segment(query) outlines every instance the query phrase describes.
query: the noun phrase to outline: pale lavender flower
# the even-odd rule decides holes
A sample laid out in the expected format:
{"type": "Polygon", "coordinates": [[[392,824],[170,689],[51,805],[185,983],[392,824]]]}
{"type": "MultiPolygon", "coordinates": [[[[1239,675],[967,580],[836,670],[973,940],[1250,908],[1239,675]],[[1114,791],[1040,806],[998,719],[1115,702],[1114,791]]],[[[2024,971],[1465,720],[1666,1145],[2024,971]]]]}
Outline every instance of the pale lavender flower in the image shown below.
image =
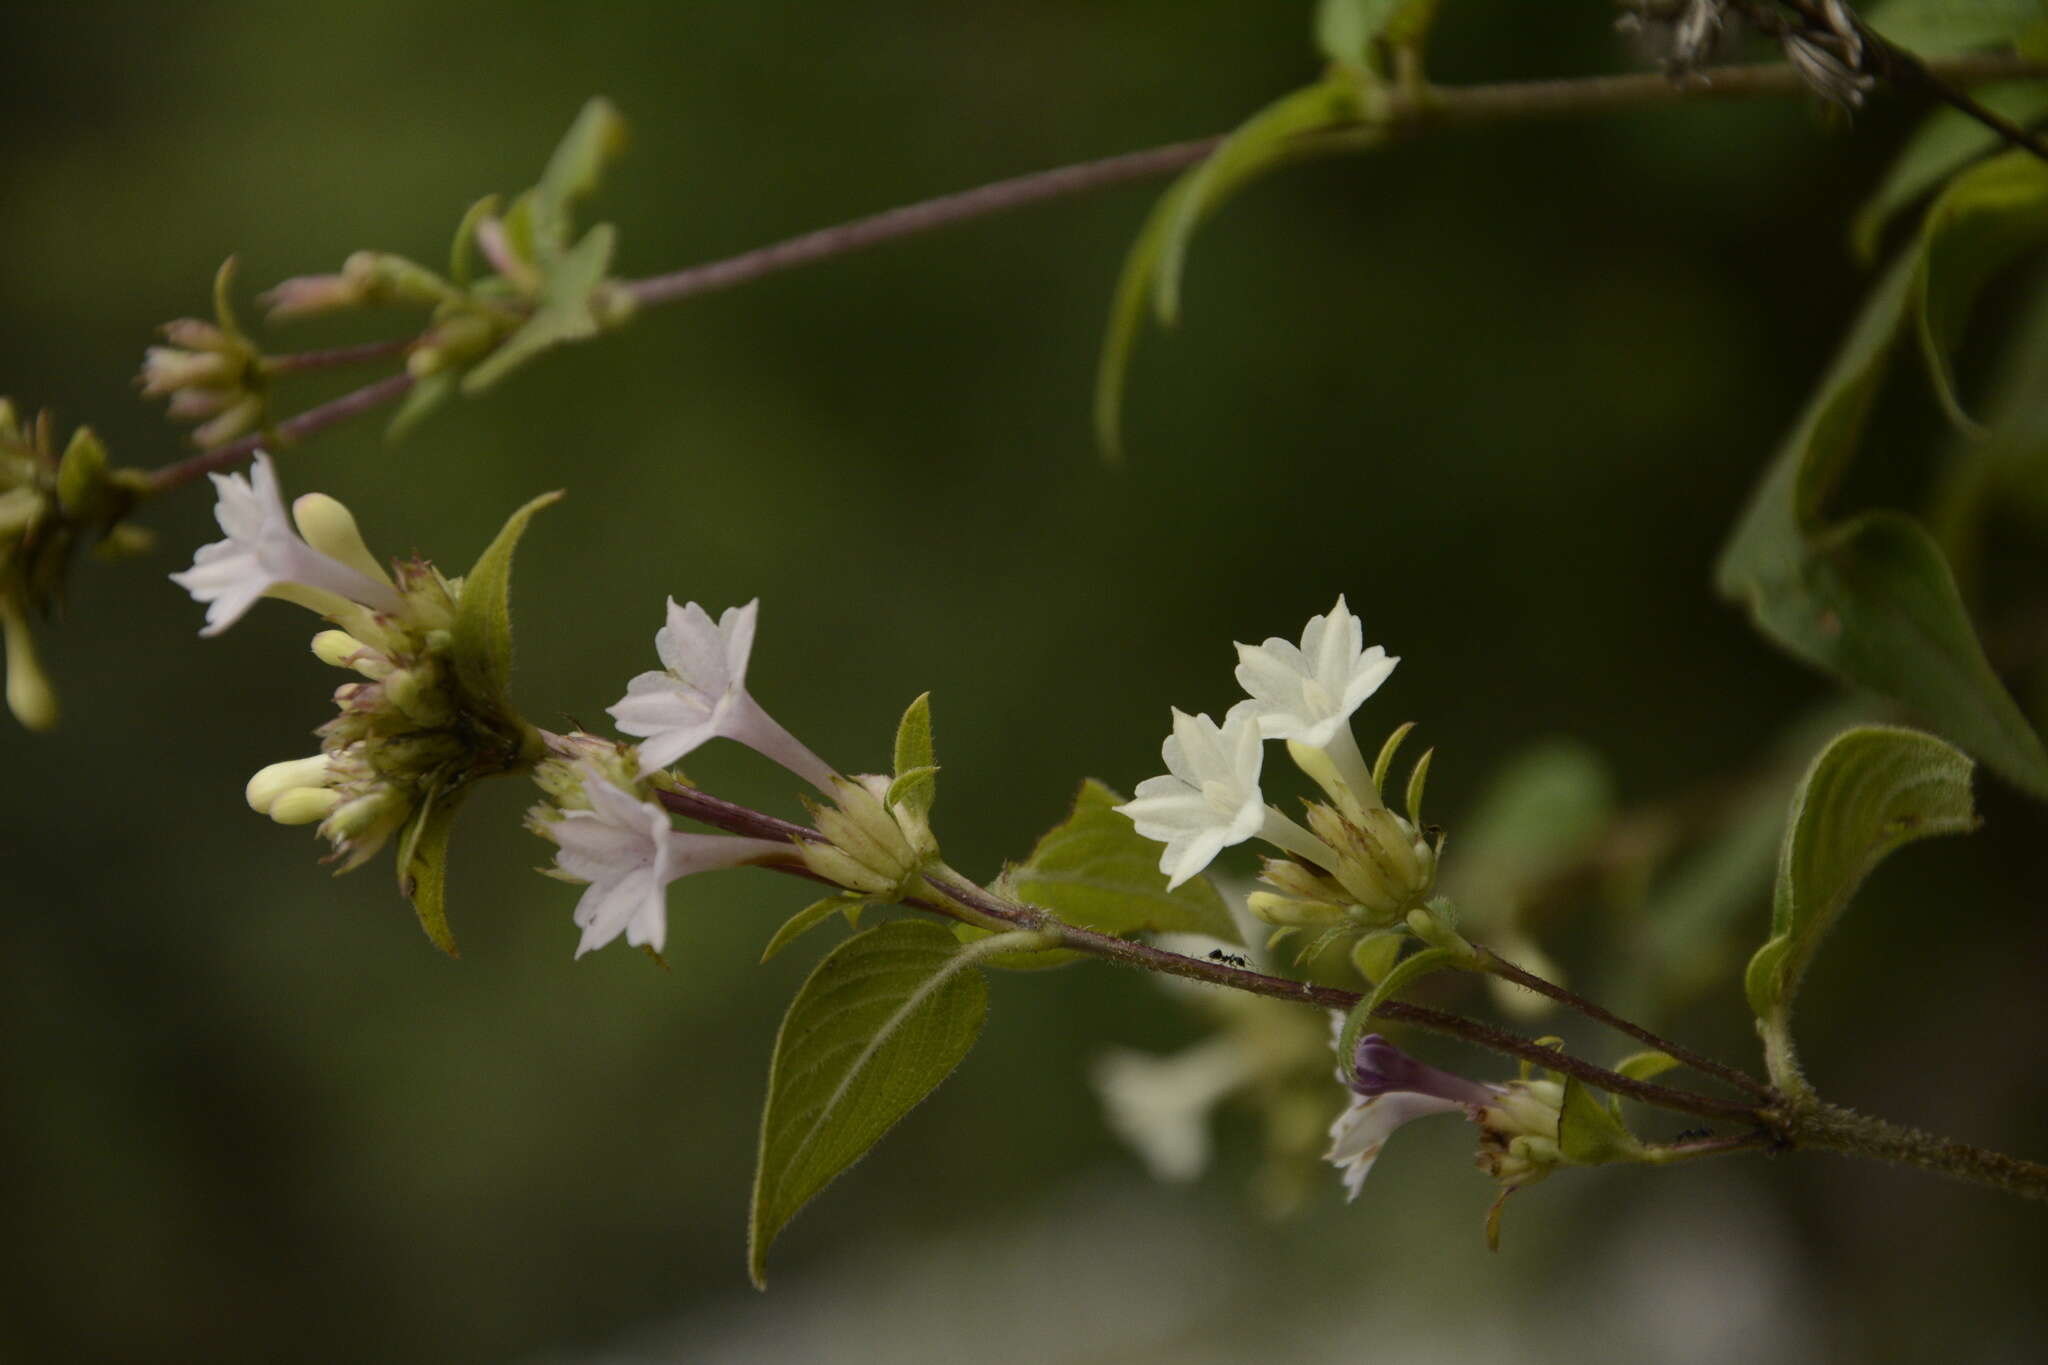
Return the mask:
{"type": "Polygon", "coordinates": [[[1476,1120],[1484,1109],[1494,1104],[1505,1091],[1427,1065],[1401,1051],[1377,1033],[1363,1035],[1357,1042],[1349,1074],[1340,1068],[1339,1077],[1347,1083],[1357,1098],[1331,1125],[1332,1146],[1324,1158],[1340,1168],[1349,1200],[1354,1200],[1387,1138],[1409,1121],[1432,1114],[1462,1112],[1476,1120]]]}
{"type": "Polygon", "coordinates": [[[829,794],[834,771],[764,711],[746,690],[745,675],[755,632],[758,600],[725,611],[716,621],[695,601],[680,607],[669,598],[666,624],[655,636],[656,649],[665,671],[642,673],[630,681],[627,696],[608,709],[623,733],[642,738],[638,758],[644,768],[666,767],[713,738],[729,738],[754,749],[829,794]]]}
{"type": "Polygon", "coordinates": [[[666,935],[666,887],[673,881],[696,872],[747,865],[792,852],[789,845],[778,841],[676,831],[667,814],[656,802],[641,800],[586,764],[582,788],[591,808],[562,811],[556,818],[536,821],[537,830],[558,845],[556,864],[562,875],[589,884],[574,912],[574,922],[583,932],[577,951],[578,958],[624,934],[629,944],[661,951],[666,935]]]}

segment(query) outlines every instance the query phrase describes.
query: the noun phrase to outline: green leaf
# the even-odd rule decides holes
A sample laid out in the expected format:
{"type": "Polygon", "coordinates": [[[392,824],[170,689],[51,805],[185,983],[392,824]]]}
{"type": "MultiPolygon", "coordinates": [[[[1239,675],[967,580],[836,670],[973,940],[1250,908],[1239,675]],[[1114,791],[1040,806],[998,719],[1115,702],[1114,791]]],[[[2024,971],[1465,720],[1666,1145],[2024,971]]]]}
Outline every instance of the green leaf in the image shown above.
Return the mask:
{"type": "Polygon", "coordinates": [[[891,808],[902,803],[919,817],[929,815],[935,796],[935,779],[937,772],[928,692],[912,702],[900,720],[895,739],[893,757],[895,780],[891,785],[884,805],[891,808]]]}
{"type": "Polygon", "coordinates": [[[1945,733],[2021,787],[2048,798],[2048,753],[1987,661],[1941,553],[1926,532],[1902,514],[1876,511],[1831,528],[1820,520],[1820,505],[1851,457],[1882,372],[1886,352],[1897,333],[1915,276],[1909,260],[1894,266],[1880,283],[1819,390],[1745,511],[1716,570],[1720,592],[1746,605],[1761,631],[1798,657],[1915,708],[1945,733]]]}
{"type": "Polygon", "coordinates": [[[432,792],[415,813],[402,836],[397,857],[400,890],[412,904],[424,932],[437,947],[451,958],[460,956],[446,917],[446,868],[451,830],[463,793],[459,790],[432,792]]]}
{"type": "Polygon", "coordinates": [[[398,410],[386,428],[386,438],[395,442],[402,439],[422,420],[458,391],[458,375],[450,371],[441,371],[416,381],[398,410]]]}
{"type": "Polygon", "coordinates": [[[1879,34],[1922,57],[1948,55],[1985,47],[2013,45],[2048,20],[2048,7],[2040,0],[1893,0],[1872,8],[1866,19],[1879,34]]]}
{"type": "Polygon", "coordinates": [[[594,226],[576,245],[546,267],[534,312],[489,355],[468,371],[462,381],[462,392],[472,395],[491,386],[520,365],[552,347],[595,336],[605,329],[607,319],[601,316],[600,294],[610,297],[604,287],[617,235],[609,223],[594,226]]]}
{"type": "Polygon", "coordinates": [[[765,1287],[765,1256],[776,1237],[803,1205],[881,1139],[892,1126],[948,1076],[976,1040],[986,1015],[987,989],[972,949],[962,949],[942,926],[922,921],[894,921],[854,936],[825,958],[797,994],[778,1032],[769,1077],[750,1218],[749,1263],[753,1283],[765,1287]]]}
{"type": "Polygon", "coordinates": [[[1496,926],[1513,921],[1527,892],[1561,872],[1606,826],[1614,814],[1613,782],[1606,764],[1597,752],[1578,741],[1554,738],[1519,751],[1497,770],[1476,804],[1455,824],[1457,856],[1450,861],[1447,897],[1484,925],[1496,926]]]}
{"type": "Polygon", "coordinates": [[[518,543],[535,513],[563,497],[561,490],[538,496],[513,513],[467,574],[455,606],[451,649],[457,678],[469,696],[495,712],[511,714],[508,683],[513,652],[509,595],[512,560],[518,543]]]}
{"type": "Polygon", "coordinates": [[[1359,86],[1347,79],[1332,79],[1286,94],[1233,130],[1209,157],[1184,174],[1187,192],[1175,201],[1159,244],[1157,266],[1151,281],[1155,312],[1161,324],[1171,326],[1178,320],[1180,286],[1188,248],[1198,225],[1223,199],[1253,176],[1288,161],[1294,152],[1290,144],[1300,136],[1359,121],[1366,113],[1359,86]]]}
{"type": "Polygon", "coordinates": [[[1196,932],[1234,943],[1242,941],[1220,896],[1206,880],[1197,877],[1169,893],[1167,876],[1158,869],[1160,845],[1139,835],[1129,819],[1112,808],[1123,799],[1101,782],[1091,779],[1082,784],[1069,818],[1043,836],[1024,863],[1007,871],[1002,881],[1014,897],[1048,910],[1067,923],[1121,936],[1142,932],[1196,932]]]}
{"type": "Polygon", "coordinates": [[[573,233],[572,206],[596,190],[605,167],[625,150],[627,123],[609,101],[597,96],[586,103],[552,155],[533,193],[530,206],[532,238],[537,262],[546,270],[565,250],[573,233]]]}
{"type": "Polygon", "coordinates": [[[1596,1096],[1589,1087],[1575,1077],[1566,1077],[1564,1083],[1558,1134],[1559,1149],[1567,1163],[1590,1166],[1641,1160],[1642,1145],[1625,1126],[1616,1112],[1596,1096]]]}
{"type": "MultiPolygon", "coordinates": [[[[1050,948],[1029,948],[990,956],[981,964],[991,969],[1024,972],[1045,971],[1067,966],[1084,959],[1087,955],[1074,949],[1054,947],[1050,948]]],[[[965,946],[980,943],[994,936],[994,931],[963,923],[955,923],[950,926],[955,939],[965,946]]]]}
{"type": "Polygon", "coordinates": [[[1958,399],[1949,357],[1959,343],[1973,305],[1984,284],[2020,254],[2048,240],[2048,167],[2029,153],[2016,150],[1994,158],[1959,175],[1932,206],[1923,222],[1915,296],[1922,350],[1942,405],[1960,428],[1977,430],[1958,399]]]}
{"type": "Polygon", "coordinates": [[[450,248],[449,281],[458,288],[466,289],[471,281],[476,230],[485,220],[497,214],[500,202],[499,195],[492,194],[483,197],[473,203],[460,220],[450,248]]]}
{"type": "Polygon", "coordinates": [[[1392,970],[1407,942],[1407,935],[1402,930],[1380,930],[1367,933],[1357,939],[1351,948],[1351,959],[1355,968],[1369,984],[1377,984],[1392,970]]]}
{"type": "Polygon", "coordinates": [[[1647,1050],[1632,1054],[1616,1063],[1612,1068],[1617,1073],[1633,1080],[1648,1081],[1681,1065],[1677,1059],[1662,1051],[1647,1050]]]}
{"type": "Polygon", "coordinates": [[[1823,937],[1846,909],[1859,885],[1885,856],[1908,843],[1924,838],[1971,831],[1977,824],[1971,793],[1972,762],[1962,753],[1932,735],[1894,727],[1868,726],[1851,729],[1835,739],[1815,760],[1795,795],[1780,855],[1769,938],[1752,960],[1744,980],[1748,1001],[1767,1031],[1782,1034],[1800,981],[1823,937]]]}
{"type": "Polygon", "coordinates": [[[1419,47],[1433,19],[1439,0],[1319,0],[1315,21],[1315,36],[1320,51],[1333,61],[1386,74],[1375,45],[1382,42],[1396,46],[1419,47]]]}
{"type": "Polygon", "coordinates": [[[1350,1012],[1340,1030],[1337,1046],[1341,1069],[1348,1078],[1358,1039],[1377,1009],[1419,979],[1457,965],[1460,957],[1454,950],[1446,948],[1427,948],[1399,961],[1350,1012]]]}
{"type": "Polygon", "coordinates": [[[801,935],[836,913],[844,913],[865,903],[861,896],[835,895],[817,900],[794,914],[778,929],[764,949],[760,961],[765,964],[801,935]]]}
{"type": "MultiPolygon", "coordinates": [[[[1923,121],[1894,162],[1884,181],[1857,213],[1851,228],[1852,249],[1867,263],[1875,259],[1884,227],[1897,213],[1971,162],[2002,145],[1998,132],[1956,109],[1941,107],[1923,121]]],[[[2048,82],[2029,81],[1979,87],[1970,92],[1979,103],[2025,128],[2048,116],[2048,82]]]]}
{"type": "Polygon", "coordinates": [[[1189,238],[1199,223],[1254,178],[1320,150],[1305,139],[1273,131],[1283,126],[1326,127],[1355,121],[1359,115],[1356,91],[1346,81],[1332,81],[1290,95],[1239,129],[1205,161],[1181,175],[1156,203],[1127,253],[1116,285],[1096,377],[1093,417],[1097,442],[1106,459],[1117,462],[1122,456],[1122,401],[1130,363],[1150,300],[1169,267],[1176,277],[1166,292],[1175,305],[1163,314],[1169,319],[1177,313],[1178,275],[1189,238]],[[1313,116],[1320,104],[1325,115],[1348,98],[1350,102],[1341,118],[1326,118],[1318,125],[1313,116]]]}

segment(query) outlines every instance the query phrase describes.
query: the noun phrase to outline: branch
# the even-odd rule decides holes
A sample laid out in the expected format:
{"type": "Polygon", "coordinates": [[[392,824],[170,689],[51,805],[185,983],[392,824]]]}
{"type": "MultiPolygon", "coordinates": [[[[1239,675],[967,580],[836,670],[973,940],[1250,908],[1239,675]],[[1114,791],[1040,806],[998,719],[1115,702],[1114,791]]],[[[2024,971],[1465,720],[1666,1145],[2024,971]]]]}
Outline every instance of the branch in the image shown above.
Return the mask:
{"type": "Polygon", "coordinates": [[[150,479],[154,492],[168,491],[205,475],[241,462],[260,448],[288,445],[324,429],[397,400],[413,387],[414,379],[409,372],[401,372],[358,389],[253,434],[156,470],[150,479]]]}

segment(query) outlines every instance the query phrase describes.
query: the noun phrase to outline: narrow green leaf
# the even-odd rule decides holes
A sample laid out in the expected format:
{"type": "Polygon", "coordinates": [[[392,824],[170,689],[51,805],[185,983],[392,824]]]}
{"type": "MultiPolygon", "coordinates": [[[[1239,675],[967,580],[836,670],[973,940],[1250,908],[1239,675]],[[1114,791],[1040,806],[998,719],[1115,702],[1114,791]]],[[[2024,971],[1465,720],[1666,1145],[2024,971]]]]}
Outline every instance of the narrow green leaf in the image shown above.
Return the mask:
{"type": "Polygon", "coordinates": [[[1960,341],[1977,296],[1988,281],[2021,253],[2048,241],[2048,166],[2027,152],[2014,150],[1973,167],[1953,180],[1930,209],[1922,225],[1915,301],[1923,352],[1939,398],[1954,422],[1966,430],[1979,430],[1958,398],[1949,358],[1960,341]]]}
{"type": "Polygon", "coordinates": [[[1815,397],[1746,509],[1716,569],[1720,592],[1745,604],[1762,632],[1800,658],[1907,704],[2004,776],[2039,796],[2048,797],[2048,752],[1986,660],[1945,562],[1927,533],[1900,513],[1873,512],[1831,528],[1821,523],[1820,506],[1852,454],[1916,278],[1910,259],[1893,267],[1878,286],[1815,397]]]}
{"type": "Polygon", "coordinates": [[[1320,0],[1315,19],[1315,34],[1318,47],[1330,60],[1386,74],[1375,47],[1382,42],[1396,46],[1419,46],[1432,22],[1439,0],[1320,0]]]}
{"type": "Polygon", "coordinates": [[[765,964],[804,933],[837,913],[843,913],[851,902],[858,903],[860,898],[837,895],[817,900],[794,914],[778,929],[764,949],[760,962],[765,964]]]}
{"type": "MultiPolygon", "coordinates": [[[[1201,164],[1183,173],[1155,204],[1127,254],[1116,285],[1096,377],[1093,421],[1098,445],[1106,460],[1119,461],[1122,455],[1122,403],[1129,367],[1147,307],[1167,266],[1169,246],[1179,243],[1171,268],[1177,276],[1189,237],[1205,218],[1251,180],[1313,151],[1304,139],[1263,135],[1226,158],[1222,146],[1201,164]]],[[[1358,115],[1356,90],[1346,81],[1332,81],[1283,98],[1269,113],[1294,99],[1313,106],[1324,95],[1334,102],[1348,97],[1352,102],[1343,117],[1325,120],[1319,127],[1354,121],[1358,115]]],[[[1170,320],[1177,312],[1178,278],[1167,292],[1176,302],[1164,315],[1170,320]]],[[[1234,140],[1252,126],[1248,123],[1232,136],[1234,140]]]]}
{"type": "Polygon", "coordinates": [[[464,793],[460,790],[432,795],[422,803],[401,837],[397,861],[400,890],[412,904],[424,932],[439,949],[452,958],[461,956],[446,917],[446,870],[450,832],[464,793]]]}
{"type": "Polygon", "coordinates": [[[1399,961],[1375,984],[1373,988],[1349,1013],[1339,1033],[1337,1049],[1341,1070],[1348,1076],[1358,1040],[1378,1008],[1419,979],[1455,966],[1459,955],[1449,948],[1427,948],[1399,961]]]}
{"type": "Polygon", "coordinates": [[[902,716],[895,738],[893,757],[895,780],[890,787],[885,804],[891,808],[903,803],[917,816],[929,815],[935,796],[935,779],[937,771],[928,692],[913,701],[902,716]]]}
{"type": "Polygon", "coordinates": [[[1289,143],[1303,135],[1359,121],[1364,112],[1359,87],[1349,79],[1332,79],[1284,95],[1233,130],[1209,157],[1186,173],[1187,191],[1175,201],[1159,244],[1157,266],[1152,279],[1153,308],[1162,325],[1172,326],[1178,319],[1180,287],[1188,248],[1199,223],[1228,195],[1253,176],[1287,161],[1293,153],[1289,143]]]}
{"type": "Polygon", "coordinates": [[[980,973],[972,969],[977,953],[960,947],[943,926],[921,921],[893,921],[850,938],[826,957],[798,992],[778,1032],[768,1084],[750,1218],[749,1267],[754,1284],[765,1286],[765,1257],[776,1237],[803,1205],[866,1152],[955,1068],[978,1036],[986,1014],[987,986],[980,973]]]}
{"type": "Polygon", "coordinates": [[[395,442],[402,439],[422,420],[457,392],[459,375],[450,371],[442,371],[416,381],[398,410],[386,428],[386,439],[395,442]]]}
{"type": "Polygon", "coordinates": [[[450,248],[449,280],[457,287],[466,289],[471,280],[476,230],[484,220],[496,214],[500,203],[499,195],[492,194],[475,201],[465,213],[459,223],[450,248]]]}
{"type": "Polygon", "coordinates": [[[1845,910],[1859,885],[1885,856],[1908,843],[1924,838],[1971,831],[1977,824],[1971,793],[1972,762],[1962,753],[1931,735],[1895,727],[1865,726],[1838,736],[1815,760],[1794,797],[1779,863],[1769,938],[1752,961],[1745,983],[1750,1006],[1768,1028],[1782,1028],[1800,981],[1823,937],[1845,910]]]}
{"type": "Polygon", "coordinates": [[[1139,835],[1129,819],[1112,808],[1123,799],[1101,782],[1091,779],[1083,783],[1068,819],[1043,836],[1023,864],[1008,871],[1003,880],[1014,897],[1048,910],[1067,923],[1117,935],[1169,931],[1197,932],[1233,943],[1242,942],[1221,897],[1205,879],[1195,878],[1169,893],[1167,876],[1158,869],[1161,845],[1139,835]]]}
{"type": "Polygon", "coordinates": [[[1679,1066],[1677,1059],[1662,1051],[1647,1050],[1632,1054],[1616,1063],[1611,1069],[1627,1078],[1644,1081],[1651,1080],[1679,1066]]]}
{"type": "Polygon", "coordinates": [[[546,269],[533,315],[463,377],[462,391],[473,395],[493,385],[516,368],[550,348],[598,335],[604,328],[595,297],[605,283],[617,237],[611,224],[599,224],[546,269]]]}
{"type": "Polygon", "coordinates": [[[509,595],[511,569],[515,550],[535,512],[562,498],[561,490],[538,496],[513,513],[464,579],[452,629],[452,654],[458,680],[472,697],[498,712],[510,712],[508,686],[513,652],[509,595]]]}
{"type": "Polygon", "coordinates": [[[1642,1146],[1613,1110],[1575,1077],[1566,1077],[1561,1105],[1558,1136],[1559,1148],[1566,1161],[1575,1165],[1599,1165],[1640,1160],[1642,1146]]]}
{"type": "Polygon", "coordinates": [[[625,150],[627,130],[625,120],[608,100],[598,96],[586,102],[563,140],[555,149],[531,198],[533,240],[537,262],[545,269],[565,250],[572,234],[572,210],[575,202],[595,191],[605,167],[625,150]]]}
{"type": "MultiPolygon", "coordinates": [[[[1851,226],[1852,250],[1867,263],[1876,259],[1883,230],[1897,213],[1936,187],[1966,165],[2002,145],[1998,133],[1980,121],[1953,108],[1941,107],[1926,118],[1908,141],[1877,190],[1858,211],[1851,226]]],[[[1984,106],[2025,128],[2048,116],[2048,81],[2030,81],[1977,87],[1970,93],[1984,106]]]]}

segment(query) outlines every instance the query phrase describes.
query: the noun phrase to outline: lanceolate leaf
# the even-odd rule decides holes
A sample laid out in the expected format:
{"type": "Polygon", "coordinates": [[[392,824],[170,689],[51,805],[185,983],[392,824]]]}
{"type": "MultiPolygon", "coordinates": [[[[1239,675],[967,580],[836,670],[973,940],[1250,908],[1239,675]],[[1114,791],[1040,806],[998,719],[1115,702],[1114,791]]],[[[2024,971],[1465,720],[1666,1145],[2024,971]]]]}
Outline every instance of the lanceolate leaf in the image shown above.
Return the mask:
{"type": "Polygon", "coordinates": [[[512,560],[518,543],[534,513],[564,496],[558,491],[541,495],[515,511],[466,576],[456,607],[453,629],[453,655],[458,678],[472,696],[502,712],[510,709],[508,688],[512,646],[509,589],[512,560]]]}
{"type": "Polygon", "coordinates": [[[1595,1096],[1592,1090],[1574,1076],[1564,1079],[1558,1137],[1559,1149],[1566,1161],[1576,1165],[1598,1165],[1639,1160],[1642,1149],[1641,1144],[1622,1122],[1615,1110],[1595,1096]]]}
{"type": "Polygon", "coordinates": [[[617,293],[604,287],[617,235],[611,224],[594,226],[576,245],[547,266],[534,312],[524,323],[464,376],[461,389],[468,394],[480,392],[535,356],[558,345],[595,336],[615,319],[602,315],[617,293]]]}
{"type": "MultiPolygon", "coordinates": [[[[1998,132],[1958,110],[1942,106],[1930,115],[1907,143],[1881,185],[1855,216],[1851,234],[1854,251],[1867,262],[1875,259],[1883,229],[1895,214],[1975,159],[2001,146],[1998,132]]],[[[1970,93],[1982,105],[2026,127],[2048,115],[2048,80],[1978,87],[1970,93]]]]}
{"type": "Polygon", "coordinates": [[[761,961],[766,963],[797,938],[836,913],[844,914],[864,903],[861,897],[842,894],[823,898],[812,903],[790,917],[777,931],[763,950],[761,961]]]}
{"type": "Polygon", "coordinates": [[[1795,794],[1779,861],[1770,937],[1752,959],[1744,981],[1749,1002],[1768,1032],[1783,1032],[1798,985],[1822,938],[1844,911],[1862,881],[1887,854],[1917,839],[1971,831],[1977,824],[1971,793],[1972,764],[1966,756],[1933,736],[1902,728],[1869,726],[1844,732],[1819,755],[1795,794]]]}
{"type": "Polygon", "coordinates": [[[1049,910],[1067,923],[1122,936],[1145,931],[1180,931],[1206,934],[1232,943],[1242,941],[1221,898],[1206,881],[1198,877],[1169,893],[1167,876],[1158,869],[1160,845],[1139,835],[1129,819],[1112,808],[1123,799],[1099,781],[1084,782],[1068,819],[1041,838],[1028,860],[1005,874],[1004,883],[1016,898],[1049,910]]]}
{"type": "Polygon", "coordinates": [[[1372,991],[1352,1009],[1341,1028],[1337,1045],[1337,1054],[1347,1069],[1355,1053],[1358,1038],[1365,1030],[1377,1009],[1419,979],[1457,965],[1457,954],[1449,948],[1428,948],[1402,959],[1376,983],[1372,991]]]}
{"type": "Polygon", "coordinates": [[[901,802],[916,816],[928,815],[935,798],[935,780],[937,771],[928,692],[920,696],[908,707],[900,721],[894,744],[893,762],[894,778],[886,802],[891,808],[901,802]]]}
{"type": "Polygon", "coordinates": [[[1850,458],[1914,287],[1915,271],[1910,259],[1893,267],[1879,284],[1812,403],[1754,495],[1717,567],[1717,584],[1722,593],[1747,605],[1762,632],[1803,659],[1903,702],[2017,784],[2048,798],[2048,752],[1986,660],[1944,560],[1926,532],[1903,515],[1879,511],[1830,528],[1821,519],[1821,505],[1850,458]]]}
{"type": "Polygon", "coordinates": [[[1384,73],[1376,49],[1382,43],[1407,46],[1420,44],[1437,10],[1438,0],[1319,0],[1314,28],[1319,49],[1331,60],[1384,73]]]}
{"type": "Polygon", "coordinates": [[[588,101],[550,159],[532,195],[531,206],[533,239],[539,263],[546,269],[567,247],[572,231],[571,211],[575,202],[595,191],[604,168],[624,150],[627,132],[624,119],[610,102],[599,96],[588,101]]]}
{"type": "Polygon", "coordinates": [[[402,836],[397,859],[400,888],[413,905],[423,930],[436,947],[452,958],[460,955],[445,915],[446,867],[452,822],[465,790],[439,792],[424,802],[402,836]]]}
{"type": "Polygon", "coordinates": [[[1160,198],[1128,251],[1115,289],[1096,379],[1094,418],[1097,442],[1105,457],[1115,460],[1121,457],[1122,398],[1128,369],[1149,301],[1156,301],[1163,320],[1171,322],[1178,313],[1178,278],[1189,240],[1200,223],[1229,197],[1259,175],[1321,149],[1301,134],[1357,122],[1361,115],[1358,89],[1348,78],[1337,78],[1285,97],[1241,127],[1204,162],[1184,173],[1160,198]]]}
{"type": "Polygon", "coordinates": [[[1960,340],[1970,312],[1983,285],[2022,252],[2048,241],[2048,166],[2027,152],[2015,150],[1994,158],[1958,176],[1929,210],[1922,228],[1920,266],[1915,286],[1921,344],[1938,394],[1953,420],[1966,429],[1976,429],[1957,396],[1949,359],[1960,340]]]}
{"type": "Polygon", "coordinates": [[[857,934],[824,959],[791,1004],[777,1037],[764,1110],[750,1224],[750,1273],[757,1287],[765,1284],[765,1256],[779,1232],[806,1202],[862,1155],[951,1072],[975,1042],[986,1014],[987,990],[972,949],[962,949],[944,927],[924,921],[897,921],[857,934]]]}

